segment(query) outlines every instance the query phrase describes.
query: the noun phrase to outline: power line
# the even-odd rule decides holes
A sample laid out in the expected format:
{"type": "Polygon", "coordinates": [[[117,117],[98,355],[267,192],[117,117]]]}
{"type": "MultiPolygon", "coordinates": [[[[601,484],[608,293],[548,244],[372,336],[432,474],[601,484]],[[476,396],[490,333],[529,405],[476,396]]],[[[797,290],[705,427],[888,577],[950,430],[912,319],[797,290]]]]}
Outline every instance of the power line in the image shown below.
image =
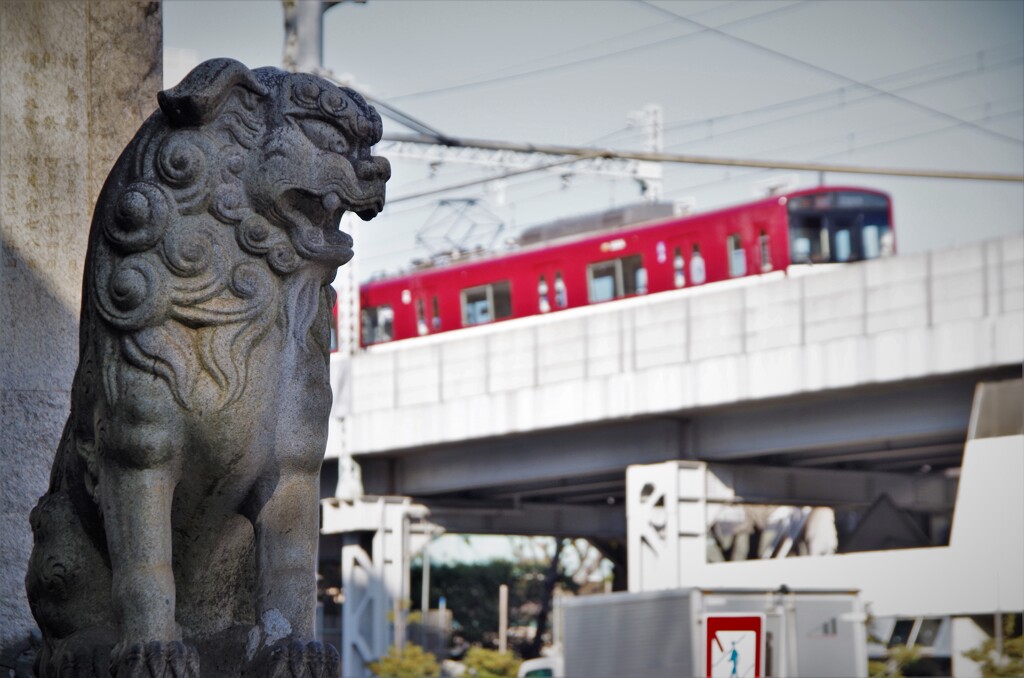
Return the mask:
{"type": "MultiPolygon", "coordinates": [[[[435,86],[427,90],[396,95],[388,98],[395,99],[416,96],[424,92],[431,92],[452,86],[460,86],[502,75],[507,75],[509,71],[532,66],[536,64],[548,62],[559,57],[576,54],[588,49],[611,42],[621,43],[625,39],[635,36],[656,31],[675,24],[678,20],[672,19],[638,29],[622,33],[568,49],[502,67],[476,76],[472,78],[435,86]]],[[[695,17],[714,12],[720,11],[723,7],[736,4],[740,0],[733,0],[694,13],[690,16],[695,17]]]]}
{"type": "MultiPolygon", "coordinates": [[[[469,82],[413,92],[408,94],[388,97],[392,100],[406,99],[423,96],[428,96],[477,87],[503,81],[515,80],[604,60],[630,53],[652,49],[672,42],[679,41],[702,34],[706,29],[702,29],[684,35],[672,37],[599,55],[539,68],[524,72],[475,80],[469,82]]],[[[722,27],[732,27],[760,20],[764,18],[793,10],[804,3],[798,2],[759,14],[723,24],[722,27]]],[[[693,21],[683,16],[672,14],[678,21],[693,21]]]]}
{"type": "MultiPolygon", "coordinates": [[[[844,98],[848,87],[844,86],[815,94],[807,95],[746,110],[695,120],[686,120],[668,124],[663,128],[666,133],[692,127],[711,126],[730,119],[791,108],[823,99],[831,99],[837,95],[844,97],[840,102],[823,108],[818,108],[716,134],[716,137],[756,128],[760,125],[768,125],[821,111],[867,101],[881,95],[874,93],[849,101],[844,98]]],[[[1019,46],[1019,43],[1012,43],[987,50],[971,53],[898,72],[867,81],[875,86],[914,75],[918,75],[970,59],[979,63],[975,67],[950,73],[944,73],[936,77],[895,88],[893,92],[903,92],[921,87],[931,86],[965,77],[979,76],[1010,66],[1018,65],[1024,61],[1020,56],[994,63],[989,62],[993,54],[1011,46],[1019,46]]],[[[587,143],[589,146],[632,128],[623,127],[587,143]]],[[[636,137],[640,134],[635,131],[626,138],[636,137]]]]}
{"type": "Polygon", "coordinates": [[[576,157],[567,158],[522,169],[506,172],[502,174],[460,183],[443,187],[397,197],[389,200],[392,204],[430,195],[487,183],[520,175],[578,162],[588,159],[602,157],[602,154],[591,153],[589,154],[581,154],[576,157]]]}
{"type": "MultiPolygon", "coordinates": [[[[843,101],[830,105],[796,113],[763,122],[723,131],[703,139],[696,139],[670,144],[667,148],[676,148],[697,143],[703,143],[736,134],[759,129],[767,125],[790,121],[810,115],[819,114],[826,111],[855,106],[867,102],[878,94],[869,94],[863,97],[849,101],[843,101]]],[[[916,83],[897,90],[904,91],[921,87],[930,86],[940,82],[944,82],[968,75],[975,75],[976,71],[971,71],[944,75],[921,83],[916,83]]],[[[1024,58],[1017,58],[989,66],[990,70],[1019,65],[1024,62],[1024,58]]],[[[1019,143],[1024,142],[1014,137],[1007,137],[1019,143]]],[[[961,121],[954,116],[954,120],[961,121]]]]}
{"type": "MultiPolygon", "coordinates": [[[[949,131],[963,125],[956,123],[951,123],[938,128],[917,133],[879,141],[842,151],[815,156],[814,160],[821,160],[832,158],[852,152],[858,152],[878,147],[886,146],[911,140],[922,138],[949,131]]],[[[771,171],[771,169],[757,169],[759,170],[744,173],[736,177],[727,177],[671,190],[666,191],[664,195],[671,195],[728,182],[738,178],[753,176],[771,171]]],[[[994,120],[1017,116],[1024,114],[1024,108],[993,115],[987,115],[977,120],[994,120]]],[[[778,153],[808,145],[804,143],[799,145],[776,148],[767,152],[778,153]]],[[[811,143],[824,143],[840,138],[832,136],[832,138],[811,143]]]]}
{"type": "Polygon", "coordinates": [[[859,81],[843,74],[774,49],[733,35],[718,28],[709,26],[693,19],[680,15],[652,4],[647,0],[637,0],[645,6],[661,13],[676,17],[696,27],[705,29],[730,41],[744,45],[802,66],[807,69],[849,82],[872,90],[886,97],[903,103],[919,110],[923,110],[950,120],[963,123],[970,127],[987,135],[1015,142],[1019,144],[1021,140],[961,119],[935,108],[898,95],[870,84],[859,81]]]}
{"type": "MultiPolygon", "coordinates": [[[[869,174],[885,176],[905,176],[927,178],[1014,182],[1024,182],[1024,176],[1003,173],[970,172],[884,168],[769,160],[715,157],[644,151],[621,151],[570,146],[539,144],[528,144],[476,139],[448,139],[444,145],[470,147],[494,150],[502,150],[558,156],[564,158],[550,165],[571,163],[581,159],[600,158],[614,158],[653,162],[762,168],[847,174],[869,174]]],[[[431,137],[411,135],[385,135],[385,140],[402,142],[435,144],[440,143],[431,137]]],[[[517,171],[517,174],[543,169],[549,165],[540,165],[536,167],[517,171]]],[[[441,192],[452,189],[443,188],[432,192],[441,192]]],[[[487,179],[473,183],[486,183],[487,179]]],[[[972,124],[966,120],[962,124],[972,124]]]]}

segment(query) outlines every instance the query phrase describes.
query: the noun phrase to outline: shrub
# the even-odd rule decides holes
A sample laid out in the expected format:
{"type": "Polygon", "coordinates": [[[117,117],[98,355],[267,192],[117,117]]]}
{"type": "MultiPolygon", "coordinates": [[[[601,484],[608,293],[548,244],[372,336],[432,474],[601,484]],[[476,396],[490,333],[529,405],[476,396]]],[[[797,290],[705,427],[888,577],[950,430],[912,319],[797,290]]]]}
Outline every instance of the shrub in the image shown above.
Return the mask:
{"type": "Polygon", "coordinates": [[[467,674],[476,678],[516,678],[520,662],[511,652],[502,653],[498,651],[477,647],[473,647],[468,650],[463,661],[467,674]]]}
{"type": "Polygon", "coordinates": [[[988,638],[978,647],[963,653],[963,656],[979,664],[984,678],[1014,678],[1024,675],[1024,637],[1016,628],[1016,623],[1019,616],[1010,614],[1004,618],[1003,639],[1003,651],[1001,655],[996,652],[996,638],[988,638]]]}
{"type": "Polygon", "coordinates": [[[406,643],[400,651],[396,646],[391,646],[386,654],[376,662],[371,663],[369,667],[372,673],[379,678],[437,678],[440,674],[440,669],[435,657],[419,646],[411,643],[406,643]]]}

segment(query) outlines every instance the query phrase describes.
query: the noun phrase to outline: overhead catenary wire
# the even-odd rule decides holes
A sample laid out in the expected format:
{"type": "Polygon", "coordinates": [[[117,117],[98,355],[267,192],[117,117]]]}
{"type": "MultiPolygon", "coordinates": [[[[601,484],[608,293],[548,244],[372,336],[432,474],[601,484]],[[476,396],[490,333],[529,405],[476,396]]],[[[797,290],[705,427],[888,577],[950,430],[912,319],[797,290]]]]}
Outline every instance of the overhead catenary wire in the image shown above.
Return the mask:
{"type": "MultiPolygon", "coordinates": [[[[663,129],[666,134],[689,128],[708,127],[713,129],[715,125],[733,119],[780,110],[784,110],[823,100],[832,100],[838,95],[841,100],[828,105],[794,113],[737,128],[727,129],[713,134],[714,138],[740,133],[826,111],[861,104],[882,95],[876,92],[868,93],[850,100],[845,96],[851,89],[856,92],[857,86],[846,85],[821,92],[736,112],[666,124],[663,129]]],[[[946,72],[927,79],[895,87],[891,92],[905,92],[965,78],[979,76],[1024,63],[1024,58],[1017,54],[1003,60],[991,61],[993,54],[1004,49],[1007,44],[993,49],[976,52],[894,73],[867,81],[871,85],[879,86],[885,83],[932,71],[938,68],[962,63],[967,60],[975,60],[979,65],[950,73],[946,72]]],[[[625,132],[632,132],[618,142],[638,137],[643,134],[628,126],[624,126],[586,143],[587,147],[625,132]]],[[[671,143],[670,148],[701,140],[671,143]]]]}
{"type": "MultiPolygon", "coordinates": [[[[767,121],[741,127],[726,130],[716,133],[712,136],[699,139],[693,139],[671,144],[667,148],[674,148],[713,141],[719,142],[722,138],[751,131],[760,130],[766,126],[795,120],[806,116],[819,114],[827,111],[854,107],[869,101],[877,95],[868,95],[857,99],[846,100],[830,105],[777,118],[767,121]]],[[[939,82],[944,82],[972,74],[972,72],[961,72],[943,76],[921,83],[916,83],[893,91],[904,91],[933,85],[939,82]]],[[[989,69],[994,70],[1006,67],[1017,66],[1024,63],[1024,58],[1017,58],[993,65],[989,69]]],[[[977,127],[973,121],[965,121],[953,115],[952,121],[954,126],[968,126],[977,127]]],[[[1024,142],[1013,137],[1007,137],[1020,143],[1024,142]]],[[[934,117],[942,117],[949,121],[945,116],[930,116],[934,117]]]]}
{"type": "MultiPolygon", "coordinates": [[[[941,127],[895,138],[886,139],[837,152],[829,153],[816,156],[813,160],[821,160],[880,147],[887,147],[893,144],[922,138],[949,131],[962,125],[951,123],[941,127]]],[[[683,187],[666,191],[664,195],[672,195],[732,181],[739,178],[748,177],[771,171],[770,169],[761,168],[750,172],[743,173],[738,176],[732,176],[683,187]]],[[[805,143],[773,149],[767,152],[777,153],[812,144],[819,144],[838,140],[839,136],[805,143]]],[[[997,114],[986,115],[983,119],[990,120],[997,120],[1024,114],[1024,109],[1017,109],[997,114]]]]}
{"type": "Polygon", "coordinates": [[[816,72],[873,90],[888,98],[901,102],[905,105],[937,115],[954,121],[961,122],[981,133],[1017,143],[1022,143],[1020,139],[963,120],[946,112],[873,85],[861,81],[825,67],[799,58],[783,52],[731,34],[721,30],[725,26],[713,27],[658,6],[646,0],[637,0],[643,5],[661,13],[676,17],[696,27],[704,29],[728,40],[786,60],[816,72]]]}
{"type": "MultiPolygon", "coordinates": [[[[625,54],[649,50],[670,43],[702,35],[707,30],[701,29],[684,35],[674,36],[630,47],[599,55],[581,58],[573,61],[538,68],[522,72],[475,80],[464,83],[428,89],[389,97],[392,101],[417,97],[438,95],[510,80],[515,80],[574,67],[621,56],[625,54]]],[[[730,28],[793,10],[804,3],[798,2],[723,24],[718,28],[730,28]]],[[[693,21],[685,16],[674,15],[678,21],[693,21]]]]}
{"type": "MultiPolygon", "coordinates": [[[[592,158],[612,158],[654,162],[819,172],[942,179],[1023,183],[1024,176],[1019,174],[854,166],[811,162],[716,157],[660,152],[618,150],[556,145],[520,143],[489,140],[448,138],[443,144],[449,146],[465,146],[491,150],[505,150],[562,157],[558,161],[519,170],[511,173],[472,181],[396,198],[392,202],[402,201],[483,183],[507,177],[592,158]]],[[[390,134],[383,137],[389,141],[436,144],[440,143],[435,138],[420,135],[390,134]]]]}
{"type": "MultiPolygon", "coordinates": [[[[601,153],[589,153],[552,162],[540,164],[526,168],[514,170],[497,175],[481,178],[411,194],[391,198],[388,202],[392,204],[441,193],[496,181],[524,174],[531,173],[595,158],[606,157],[601,153]]],[[[464,145],[462,144],[445,144],[449,145],[464,145]]]]}
{"type": "MultiPolygon", "coordinates": [[[[529,67],[544,63],[544,67],[551,66],[548,62],[557,58],[577,54],[588,49],[611,42],[621,43],[631,37],[654,32],[676,24],[677,20],[659,21],[659,23],[604,38],[557,52],[482,73],[470,78],[433,86],[427,89],[415,92],[410,92],[389,96],[391,100],[414,97],[418,95],[442,91],[449,87],[460,87],[472,84],[486,84],[490,78],[509,75],[508,71],[529,67]]],[[[709,13],[720,11],[723,7],[738,4],[739,0],[734,0],[730,2],[724,2],[694,13],[690,16],[696,17],[709,13]]],[[[792,4],[800,4],[806,0],[801,0],[792,4]]]]}

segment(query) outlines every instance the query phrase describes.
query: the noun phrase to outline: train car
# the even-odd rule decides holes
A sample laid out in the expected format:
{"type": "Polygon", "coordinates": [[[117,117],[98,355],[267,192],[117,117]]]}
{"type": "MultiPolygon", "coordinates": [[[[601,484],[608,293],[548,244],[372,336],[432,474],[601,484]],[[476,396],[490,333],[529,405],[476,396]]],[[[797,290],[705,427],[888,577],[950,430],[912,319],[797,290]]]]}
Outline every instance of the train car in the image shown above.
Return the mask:
{"type": "Polygon", "coordinates": [[[792,265],[853,262],[888,255],[895,251],[890,198],[880,191],[851,187],[821,187],[768,197],[753,202],[698,214],[672,217],[670,204],[619,209],[611,220],[608,213],[557,222],[524,231],[517,250],[476,256],[452,256],[446,263],[423,266],[401,275],[364,284],[360,289],[361,345],[366,346],[621,299],[787,269],[792,265]]]}

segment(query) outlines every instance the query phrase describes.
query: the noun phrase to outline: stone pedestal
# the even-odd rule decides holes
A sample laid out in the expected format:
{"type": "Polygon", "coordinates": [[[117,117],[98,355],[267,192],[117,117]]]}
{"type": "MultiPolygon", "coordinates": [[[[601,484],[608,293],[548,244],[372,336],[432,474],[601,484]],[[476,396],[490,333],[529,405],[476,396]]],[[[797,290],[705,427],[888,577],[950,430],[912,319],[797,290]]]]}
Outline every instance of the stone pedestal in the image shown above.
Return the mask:
{"type": "Polygon", "coordinates": [[[25,597],[24,578],[32,542],[27,515],[45,489],[50,466],[68,410],[71,382],[77,360],[77,327],[83,265],[92,210],[103,181],[117,156],[155,105],[155,95],[161,88],[162,19],[159,2],[142,0],[60,2],[52,0],[0,1],[0,484],[0,644],[7,651],[24,640],[35,626],[25,597]]]}

